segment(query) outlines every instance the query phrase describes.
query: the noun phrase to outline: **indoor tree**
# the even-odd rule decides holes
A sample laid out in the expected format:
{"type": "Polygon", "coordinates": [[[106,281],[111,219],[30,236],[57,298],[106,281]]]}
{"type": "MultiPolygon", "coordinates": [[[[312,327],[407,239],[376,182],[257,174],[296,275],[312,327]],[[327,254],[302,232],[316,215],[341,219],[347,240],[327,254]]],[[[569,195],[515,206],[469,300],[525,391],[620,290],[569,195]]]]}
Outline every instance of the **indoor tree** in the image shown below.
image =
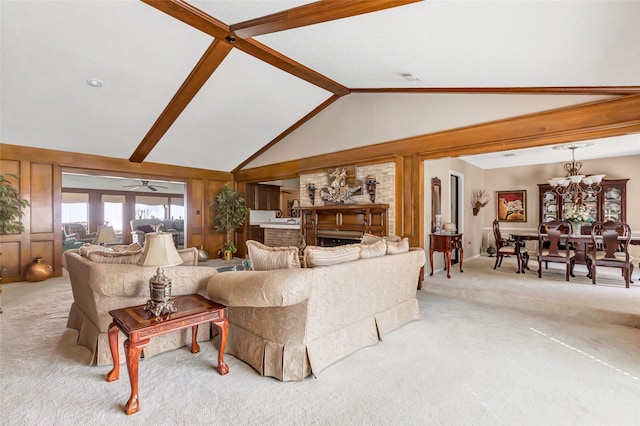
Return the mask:
{"type": "Polygon", "coordinates": [[[233,240],[233,233],[235,229],[244,225],[245,218],[250,209],[246,207],[244,197],[240,194],[232,189],[228,183],[227,183],[222,191],[216,197],[215,201],[210,206],[215,210],[214,223],[216,231],[226,233],[226,242],[219,251],[226,258],[230,258],[237,250],[233,240]]]}
{"type": "MultiPolygon", "coordinates": [[[[23,232],[25,228],[21,221],[24,214],[23,209],[30,206],[28,201],[20,198],[19,191],[14,187],[9,179],[4,175],[0,175],[0,234],[10,234],[23,232]]],[[[11,174],[6,174],[15,180],[18,181],[18,176],[11,174]]]]}

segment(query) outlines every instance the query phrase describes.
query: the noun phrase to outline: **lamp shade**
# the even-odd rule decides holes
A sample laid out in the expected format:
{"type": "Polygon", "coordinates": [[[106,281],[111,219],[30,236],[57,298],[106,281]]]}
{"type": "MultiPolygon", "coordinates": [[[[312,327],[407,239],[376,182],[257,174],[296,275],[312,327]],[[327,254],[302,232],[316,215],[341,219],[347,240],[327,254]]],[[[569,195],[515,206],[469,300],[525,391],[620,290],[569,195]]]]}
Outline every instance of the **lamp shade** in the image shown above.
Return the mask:
{"type": "Polygon", "coordinates": [[[139,263],[142,266],[155,266],[162,267],[179,265],[183,262],[174,245],[172,233],[149,233],[145,235],[145,242],[143,255],[139,263]]]}
{"type": "Polygon", "coordinates": [[[93,243],[99,244],[103,244],[118,241],[118,238],[112,226],[98,226],[97,233],[93,243]]]}

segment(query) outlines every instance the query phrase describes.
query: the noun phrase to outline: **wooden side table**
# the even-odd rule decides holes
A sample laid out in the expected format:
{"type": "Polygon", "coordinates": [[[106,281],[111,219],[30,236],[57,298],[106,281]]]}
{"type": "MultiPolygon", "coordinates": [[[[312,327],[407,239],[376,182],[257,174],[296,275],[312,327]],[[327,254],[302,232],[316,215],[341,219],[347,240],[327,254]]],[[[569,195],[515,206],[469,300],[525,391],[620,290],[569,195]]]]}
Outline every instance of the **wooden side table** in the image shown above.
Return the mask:
{"type": "Polygon", "coordinates": [[[462,240],[463,233],[432,233],[430,236],[430,248],[429,252],[430,258],[430,268],[431,266],[430,276],[433,276],[433,252],[444,252],[445,266],[447,273],[447,278],[450,278],[451,258],[451,252],[453,249],[457,249],[459,253],[459,264],[460,272],[463,272],[462,266],[463,262],[463,254],[464,252],[462,240]]]}
{"type": "Polygon", "coordinates": [[[192,340],[191,353],[198,353],[200,349],[196,337],[199,324],[211,322],[219,328],[221,336],[218,358],[218,370],[221,375],[227,374],[229,369],[223,358],[228,332],[227,307],[209,300],[199,295],[187,295],[172,299],[177,311],[156,317],[149,312],[144,310],[145,305],[141,305],[113,310],[108,313],[114,318],[108,330],[110,350],[114,361],[114,366],[107,376],[107,381],[112,382],[119,378],[118,330],[122,331],[127,337],[124,343],[127,365],[131,386],[131,394],[124,411],[129,415],[139,411],[138,382],[138,370],[140,353],[149,342],[150,338],[187,328],[192,326],[192,340]]]}

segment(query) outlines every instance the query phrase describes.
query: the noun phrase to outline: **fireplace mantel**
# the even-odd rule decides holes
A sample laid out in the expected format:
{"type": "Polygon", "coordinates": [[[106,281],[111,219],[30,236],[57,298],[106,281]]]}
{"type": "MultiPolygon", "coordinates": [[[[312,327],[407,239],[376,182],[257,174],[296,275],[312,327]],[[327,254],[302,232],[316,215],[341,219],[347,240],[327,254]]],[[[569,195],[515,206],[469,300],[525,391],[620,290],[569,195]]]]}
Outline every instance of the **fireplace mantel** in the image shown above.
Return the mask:
{"type": "Polygon", "coordinates": [[[338,238],[359,239],[365,232],[380,236],[386,236],[388,223],[388,204],[353,204],[348,205],[305,206],[296,209],[300,211],[301,223],[301,231],[304,236],[307,245],[318,245],[318,236],[323,234],[332,235],[338,238]]]}

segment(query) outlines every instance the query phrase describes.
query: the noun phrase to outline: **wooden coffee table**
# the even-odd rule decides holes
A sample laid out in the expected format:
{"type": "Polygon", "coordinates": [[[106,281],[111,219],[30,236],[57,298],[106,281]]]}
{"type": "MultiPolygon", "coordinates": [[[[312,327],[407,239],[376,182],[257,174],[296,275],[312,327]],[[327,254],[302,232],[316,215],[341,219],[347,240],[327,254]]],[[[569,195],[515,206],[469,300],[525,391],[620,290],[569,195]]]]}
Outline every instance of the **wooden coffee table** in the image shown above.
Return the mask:
{"type": "Polygon", "coordinates": [[[196,337],[199,324],[211,322],[220,329],[220,341],[218,359],[218,370],[221,375],[227,374],[229,369],[223,358],[228,332],[227,307],[209,300],[199,295],[187,295],[172,299],[177,311],[156,317],[148,311],[144,310],[144,305],[118,309],[108,312],[114,318],[108,330],[110,350],[114,361],[114,366],[107,376],[107,381],[112,382],[119,378],[118,330],[122,331],[127,337],[124,343],[127,365],[131,386],[131,394],[124,411],[129,415],[139,411],[138,382],[138,370],[140,353],[153,337],[179,330],[192,327],[192,340],[191,353],[198,353],[200,349],[196,337]]]}

